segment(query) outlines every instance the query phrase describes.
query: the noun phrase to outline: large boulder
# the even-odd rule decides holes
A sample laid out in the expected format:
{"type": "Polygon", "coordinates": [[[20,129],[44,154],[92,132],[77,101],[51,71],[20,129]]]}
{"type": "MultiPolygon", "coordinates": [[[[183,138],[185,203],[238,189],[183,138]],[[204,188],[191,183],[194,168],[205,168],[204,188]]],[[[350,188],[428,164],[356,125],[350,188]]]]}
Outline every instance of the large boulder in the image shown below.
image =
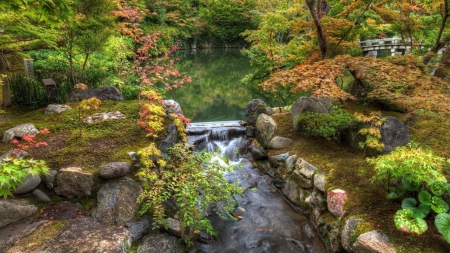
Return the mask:
{"type": "Polygon", "coordinates": [[[97,207],[93,213],[93,216],[101,223],[105,225],[116,226],[122,226],[133,218],[138,210],[139,206],[137,202],[137,198],[142,192],[142,188],[135,182],[131,179],[126,177],[116,182],[108,183],[101,188],[97,195],[98,204],[97,207]]]}
{"type": "Polygon", "coordinates": [[[269,148],[272,149],[281,149],[285,148],[291,144],[292,143],[292,139],[276,136],[272,138],[268,145],[269,148]]]}
{"type": "Polygon", "coordinates": [[[148,233],[151,229],[151,218],[147,216],[144,216],[137,220],[138,221],[133,221],[126,223],[124,227],[128,230],[129,230],[132,236],[132,242],[134,242],[138,240],[148,233]]]}
{"type": "Polygon", "coordinates": [[[93,123],[106,121],[113,120],[122,120],[126,118],[125,114],[119,111],[114,111],[116,112],[101,113],[97,113],[91,116],[87,117],[83,119],[83,123],[89,124],[93,123]]]}
{"type": "Polygon", "coordinates": [[[115,227],[103,226],[92,218],[83,216],[70,220],[67,225],[60,230],[57,235],[42,246],[39,252],[44,253],[101,253],[105,252],[112,253],[127,253],[131,245],[131,233],[123,227],[115,227]]]}
{"type": "Polygon", "coordinates": [[[102,178],[106,179],[110,179],[118,177],[124,176],[129,173],[131,166],[131,164],[127,162],[112,162],[107,164],[100,167],[100,172],[99,176],[102,178]]]}
{"type": "Polygon", "coordinates": [[[353,246],[351,243],[351,237],[353,232],[357,229],[357,225],[361,222],[361,220],[354,218],[350,218],[346,220],[345,225],[342,231],[341,236],[341,244],[344,249],[348,252],[353,252],[353,246]]]}
{"type": "Polygon", "coordinates": [[[388,237],[382,233],[377,231],[372,231],[359,235],[356,241],[353,245],[353,252],[358,253],[396,253],[395,249],[391,243],[388,237]]]}
{"type": "Polygon", "coordinates": [[[391,152],[394,148],[405,145],[410,142],[410,136],[407,128],[405,124],[401,121],[394,117],[390,116],[385,116],[386,120],[381,127],[380,131],[382,136],[381,141],[384,145],[384,148],[382,149],[382,153],[386,154],[391,152]]]}
{"type": "Polygon", "coordinates": [[[335,189],[328,192],[327,197],[327,206],[329,211],[334,215],[341,218],[345,215],[344,205],[346,201],[348,198],[347,193],[343,190],[339,189],[335,189]]]}
{"type": "Polygon", "coordinates": [[[259,143],[263,148],[267,148],[270,141],[275,134],[276,130],[277,130],[277,126],[274,120],[269,116],[263,113],[261,113],[258,117],[256,123],[256,138],[259,143]]]}
{"type": "Polygon", "coordinates": [[[50,104],[45,108],[44,113],[45,114],[52,114],[56,113],[58,114],[64,111],[72,109],[71,107],[67,105],[55,104],[50,104]]]}
{"type": "Polygon", "coordinates": [[[36,211],[37,211],[37,207],[31,204],[27,201],[23,199],[6,199],[0,198],[0,228],[5,226],[9,224],[30,216],[36,211]]]}
{"type": "Polygon", "coordinates": [[[184,246],[181,239],[180,239],[175,236],[169,234],[163,233],[157,233],[155,234],[150,234],[144,237],[141,241],[138,247],[136,252],[139,253],[161,252],[168,253],[181,253],[185,252],[184,246]]]}
{"type": "Polygon", "coordinates": [[[328,113],[332,110],[331,101],[330,99],[322,98],[320,98],[300,97],[293,105],[290,110],[293,120],[293,126],[295,130],[299,130],[299,125],[297,119],[303,112],[326,113],[328,113]]]}
{"type": "Polygon", "coordinates": [[[120,92],[116,87],[112,86],[108,86],[100,88],[84,90],[78,89],[71,93],[69,97],[68,101],[73,102],[82,101],[80,100],[89,99],[95,97],[102,101],[105,100],[122,101],[124,100],[120,92]]]}
{"type": "Polygon", "coordinates": [[[246,108],[246,114],[247,122],[248,126],[255,126],[258,116],[262,113],[263,113],[267,115],[271,115],[274,113],[272,108],[269,107],[263,100],[259,99],[254,99],[249,102],[249,103],[246,108]]]}
{"type": "Polygon", "coordinates": [[[158,144],[158,149],[162,151],[164,153],[168,153],[168,148],[172,147],[179,141],[178,132],[176,127],[174,124],[170,124],[168,127],[167,132],[168,132],[168,136],[158,144]]]}
{"type": "Polygon", "coordinates": [[[163,100],[162,104],[165,110],[166,116],[170,117],[171,114],[174,114],[178,116],[184,116],[183,112],[179,103],[174,100],[170,99],[171,100],[163,100]]]}
{"type": "Polygon", "coordinates": [[[40,230],[44,229],[44,228],[52,223],[50,220],[43,220],[35,222],[20,222],[20,224],[12,224],[1,229],[0,230],[1,237],[0,238],[0,252],[28,252],[22,249],[17,249],[16,247],[12,248],[15,244],[25,238],[26,238],[40,230]]]}
{"type": "Polygon", "coordinates": [[[93,181],[92,174],[87,172],[83,172],[81,168],[77,167],[70,167],[64,168],[59,170],[56,176],[56,185],[55,190],[56,194],[69,198],[77,197],[81,198],[82,197],[90,196],[93,188],[94,183],[93,181]]]}
{"type": "Polygon", "coordinates": [[[16,126],[7,130],[3,132],[3,142],[7,142],[11,141],[15,138],[21,138],[25,135],[34,135],[39,133],[39,131],[33,124],[29,123],[25,123],[16,126]]]}

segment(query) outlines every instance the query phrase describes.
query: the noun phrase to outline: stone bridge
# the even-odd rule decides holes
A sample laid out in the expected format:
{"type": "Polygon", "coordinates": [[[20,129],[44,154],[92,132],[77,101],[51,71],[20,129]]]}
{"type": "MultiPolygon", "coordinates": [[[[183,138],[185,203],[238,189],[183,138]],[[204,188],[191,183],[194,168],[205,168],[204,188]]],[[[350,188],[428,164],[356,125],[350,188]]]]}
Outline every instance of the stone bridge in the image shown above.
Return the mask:
{"type": "Polygon", "coordinates": [[[409,45],[409,41],[403,41],[401,38],[395,37],[393,38],[375,39],[360,41],[360,46],[363,51],[363,55],[368,56],[376,57],[379,55],[380,51],[384,51],[384,56],[388,56],[403,55],[411,49],[411,46],[409,45]],[[390,55],[389,53],[390,50],[390,55]]]}

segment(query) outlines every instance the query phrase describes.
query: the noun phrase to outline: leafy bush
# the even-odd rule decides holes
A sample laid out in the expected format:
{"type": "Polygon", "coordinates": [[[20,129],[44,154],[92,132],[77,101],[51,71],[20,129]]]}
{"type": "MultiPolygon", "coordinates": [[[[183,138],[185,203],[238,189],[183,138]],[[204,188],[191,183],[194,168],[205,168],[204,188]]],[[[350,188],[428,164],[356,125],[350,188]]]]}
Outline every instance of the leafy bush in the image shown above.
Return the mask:
{"type": "Polygon", "coordinates": [[[440,232],[450,244],[450,214],[447,214],[449,206],[444,199],[444,194],[450,193],[450,186],[442,172],[444,168],[450,161],[436,155],[430,150],[421,148],[413,143],[406,147],[399,147],[389,154],[374,158],[368,159],[369,163],[374,164],[376,174],[371,179],[372,182],[377,181],[387,181],[389,193],[386,198],[392,199],[401,197],[409,192],[411,196],[402,200],[402,209],[397,211],[394,217],[394,221],[397,228],[401,231],[409,233],[419,234],[423,233],[429,228],[425,219],[429,214],[431,210],[436,213],[435,224],[440,232]],[[390,186],[392,182],[401,183],[394,187],[390,186]]]}
{"type": "Polygon", "coordinates": [[[211,235],[215,234],[211,224],[207,217],[207,210],[214,203],[220,203],[220,208],[213,210],[223,218],[235,218],[231,213],[234,209],[236,202],[233,194],[239,194],[243,190],[235,184],[228,183],[224,176],[224,172],[234,169],[230,166],[226,167],[220,166],[215,162],[210,162],[213,154],[204,152],[194,152],[190,150],[183,144],[178,144],[169,150],[169,165],[162,158],[161,153],[152,142],[152,145],[138,152],[139,156],[144,167],[136,174],[143,183],[144,192],[139,196],[138,201],[143,202],[139,214],[141,215],[149,211],[153,213],[154,220],[153,227],[163,227],[167,229],[169,225],[167,219],[169,215],[181,221],[181,228],[185,241],[188,245],[192,244],[191,238],[199,231],[205,231],[211,235]],[[175,208],[172,212],[164,208],[166,204],[175,208]]]}
{"type": "Polygon", "coordinates": [[[338,107],[334,106],[332,111],[329,113],[322,113],[306,112],[301,114],[297,119],[300,128],[305,136],[312,137],[322,137],[328,140],[339,140],[340,133],[347,128],[348,128],[354,119],[353,115],[338,107]]]}
{"type": "Polygon", "coordinates": [[[357,133],[365,137],[365,141],[358,143],[360,147],[364,149],[364,153],[363,156],[365,157],[368,149],[374,149],[380,152],[384,148],[384,144],[380,142],[382,138],[380,128],[387,119],[382,117],[381,112],[373,112],[368,116],[361,114],[355,113],[356,120],[364,124],[365,126],[361,128],[357,133]]]}
{"type": "Polygon", "coordinates": [[[11,89],[11,93],[12,103],[24,106],[30,107],[34,109],[42,107],[48,104],[49,100],[48,95],[43,83],[33,79],[26,77],[26,75],[22,73],[15,73],[17,74],[12,74],[7,77],[10,84],[11,89]]]}
{"type": "Polygon", "coordinates": [[[3,160],[0,164],[0,196],[6,199],[7,196],[13,196],[12,192],[16,189],[17,186],[21,185],[23,180],[29,175],[44,175],[48,173],[49,169],[42,160],[38,161],[30,159],[16,158],[8,157],[3,160]]]}

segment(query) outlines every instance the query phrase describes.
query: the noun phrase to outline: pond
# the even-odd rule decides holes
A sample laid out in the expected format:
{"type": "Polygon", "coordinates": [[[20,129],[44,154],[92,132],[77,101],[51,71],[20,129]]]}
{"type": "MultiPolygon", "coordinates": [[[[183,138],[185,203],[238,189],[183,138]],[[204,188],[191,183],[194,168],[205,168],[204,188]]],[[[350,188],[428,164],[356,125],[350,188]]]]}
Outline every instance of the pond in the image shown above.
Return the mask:
{"type": "Polygon", "coordinates": [[[248,59],[240,54],[239,50],[200,50],[196,51],[180,51],[177,56],[181,59],[177,66],[181,73],[185,73],[192,78],[192,83],[186,85],[182,88],[166,92],[166,98],[179,102],[186,117],[190,118],[192,122],[202,122],[236,120],[245,120],[245,107],[253,97],[241,82],[242,78],[253,71],[248,59]]]}

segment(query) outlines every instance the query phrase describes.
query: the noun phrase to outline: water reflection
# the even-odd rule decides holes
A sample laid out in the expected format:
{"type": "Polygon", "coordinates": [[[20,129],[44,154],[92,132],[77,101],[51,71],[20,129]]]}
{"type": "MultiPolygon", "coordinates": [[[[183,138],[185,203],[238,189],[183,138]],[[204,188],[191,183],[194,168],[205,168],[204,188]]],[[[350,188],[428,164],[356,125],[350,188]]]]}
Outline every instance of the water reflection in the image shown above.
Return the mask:
{"type": "Polygon", "coordinates": [[[180,71],[186,73],[193,78],[191,83],[180,89],[173,90],[166,93],[166,98],[175,100],[180,103],[182,109],[186,117],[190,118],[194,122],[234,120],[241,120],[245,119],[245,107],[252,98],[251,94],[240,82],[243,77],[253,71],[248,59],[240,54],[239,50],[222,50],[202,51],[179,51],[177,57],[181,58],[177,66],[180,71]]]}

